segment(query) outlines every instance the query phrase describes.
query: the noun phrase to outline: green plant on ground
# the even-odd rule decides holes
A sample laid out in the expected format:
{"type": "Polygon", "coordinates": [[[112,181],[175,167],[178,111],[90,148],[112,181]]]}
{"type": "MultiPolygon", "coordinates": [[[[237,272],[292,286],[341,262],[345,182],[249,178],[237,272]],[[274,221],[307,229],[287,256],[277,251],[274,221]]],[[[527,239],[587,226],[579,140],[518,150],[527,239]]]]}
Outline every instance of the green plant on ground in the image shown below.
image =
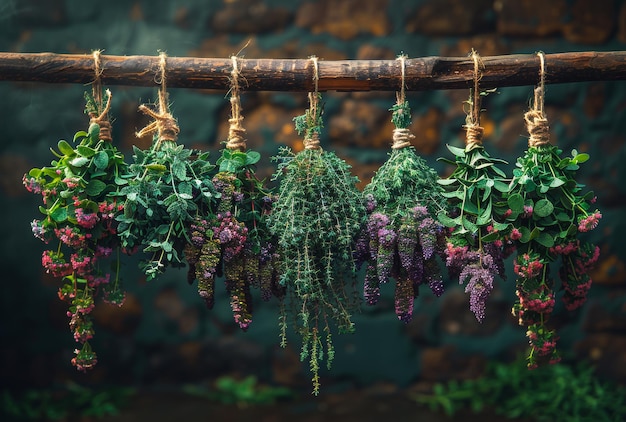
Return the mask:
{"type": "Polygon", "coordinates": [[[508,364],[500,363],[489,365],[484,376],[475,380],[455,381],[435,385],[432,394],[420,394],[413,397],[418,403],[427,405],[434,410],[442,410],[450,417],[460,410],[468,408],[477,413],[489,409],[508,418],[530,418],[539,421],[565,421],[572,422],[579,421],[610,422],[622,420],[626,415],[626,388],[597,378],[592,367],[586,364],[571,366],[565,364],[544,366],[529,372],[521,360],[508,364]]]}
{"type": "Polygon", "coordinates": [[[233,404],[239,407],[243,407],[251,405],[269,405],[281,400],[289,399],[293,397],[293,393],[288,387],[276,387],[259,384],[256,376],[249,376],[241,380],[228,376],[223,376],[216,381],[214,388],[208,388],[188,385],[183,390],[188,394],[208,399],[208,400],[229,405],[233,404]]]}
{"type": "Polygon", "coordinates": [[[118,387],[101,389],[94,389],[71,383],[57,389],[29,390],[18,393],[6,390],[2,391],[1,400],[1,413],[11,420],[67,420],[78,417],[92,417],[101,418],[105,416],[118,414],[120,409],[126,406],[135,391],[130,388],[122,388],[118,387]]]}

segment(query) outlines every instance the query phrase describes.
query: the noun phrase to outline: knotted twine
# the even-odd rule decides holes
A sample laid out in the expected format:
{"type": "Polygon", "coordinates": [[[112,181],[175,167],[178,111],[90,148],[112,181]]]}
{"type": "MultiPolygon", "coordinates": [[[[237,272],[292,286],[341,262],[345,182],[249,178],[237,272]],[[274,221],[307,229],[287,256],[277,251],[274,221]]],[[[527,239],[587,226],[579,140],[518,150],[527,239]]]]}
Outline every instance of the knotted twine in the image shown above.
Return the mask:
{"type": "MultiPolygon", "coordinates": [[[[314,127],[318,125],[318,113],[319,91],[318,93],[319,85],[319,77],[318,58],[315,56],[311,56],[310,59],[313,65],[313,72],[314,92],[308,92],[309,104],[309,114],[312,120],[309,126],[314,127]]],[[[305,150],[321,150],[319,138],[319,134],[317,130],[311,130],[306,132],[304,142],[303,140],[305,150]]]]}
{"type": "MultiPolygon", "coordinates": [[[[400,149],[411,146],[411,140],[415,137],[406,126],[396,124],[396,126],[393,132],[393,141],[392,148],[393,150],[400,149]]],[[[400,92],[396,94],[398,112],[404,109],[406,100],[405,93],[405,61],[407,57],[406,55],[401,55],[395,60],[399,60],[401,64],[401,87],[400,92]]],[[[406,119],[407,124],[411,119],[406,119]]]]}
{"type": "Polygon", "coordinates": [[[535,87],[533,105],[531,109],[524,114],[524,119],[527,125],[527,129],[530,135],[528,142],[529,147],[536,147],[550,144],[548,121],[544,109],[545,83],[545,59],[543,51],[537,53],[540,60],[540,77],[539,84],[535,87]]]}
{"type": "Polygon", "coordinates": [[[98,124],[100,128],[99,139],[108,142],[112,142],[111,125],[108,116],[111,105],[111,93],[108,89],[106,90],[107,98],[107,102],[103,109],[102,96],[102,84],[101,77],[103,70],[101,65],[100,50],[95,50],[93,53],[95,78],[92,84],[92,93],[96,106],[96,110],[89,111],[90,124],[98,124]],[[102,110],[101,114],[97,114],[97,110],[102,110]]]}
{"type": "Polygon", "coordinates": [[[159,78],[155,79],[160,86],[158,100],[159,109],[158,113],[143,104],[139,106],[139,110],[153,118],[155,120],[135,134],[138,138],[150,134],[157,133],[157,139],[154,149],[159,150],[163,142],[167,141],[175,143],[180,130],[175,119],[169,110],[168,101],[168,96],[166,88],[166,54],[161,51],[159,65],[159,78]]]}
{"type": "Polygon", "coordinates": [[[238,66],[237,57],[233,55],[231,58],[232,62],[231,81],[231,95],[230,99],[231,107],[231,117],[229,120],[229,130],[228,139],[226,143],[226,148],[232,150],[245,151],[246,147],[246,141],[245,137],[246,131],[242,125],[243,117],[241,114],[240,89],[238,76],[240,72],[238,66]]]}
{"type": "Polygon", "coordinates": [[[471,108],[466,118],[466,122],[465,126],[466,132],[466,150],[470,150],[476,146],[480,146],[482,143],[482,138],[484,130],[480,125],[480,119],[481,103],[479,86],[479,82],[481,78],[480,69],[481,65],[482,65],[479,54],[474,49],[470,54],[474,62],[474,84],[470,101],[471,108]]]}

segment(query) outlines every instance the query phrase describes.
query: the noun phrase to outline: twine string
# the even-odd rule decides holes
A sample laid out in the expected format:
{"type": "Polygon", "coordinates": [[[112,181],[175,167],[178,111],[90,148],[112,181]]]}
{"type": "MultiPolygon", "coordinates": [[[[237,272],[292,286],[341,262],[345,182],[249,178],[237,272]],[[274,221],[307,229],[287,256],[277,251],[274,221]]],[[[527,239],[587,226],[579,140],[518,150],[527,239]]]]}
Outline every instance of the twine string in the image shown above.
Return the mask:
{"type": "Polygon", "coordinates": [[[94,70],[95,76],[92,85],[92,94],[97,110],[89,112],[90,124],[97,124],[100,128],[99,139],[108,142],[112,141],[111,125],[108,116],[111,105],[111,92],[106,89],[107,101],[103,108],[102,97],[102,85],[101,76],[103,72],[101,61],[101,50],[96,50],[92,53],[94,61],[94,70]],[[102,110],[99,115],[98,110],[102,110]]]}
{"type": "Polygon", "coordinates": [[[157,112],[143,104],[138,107],[140,111],[154,119],[155,120],[136,133],[136,137],[142,137],[151,134],[157,133],[157,141],[154,148],[158,150],[164,141],[176,142],[180,130],[175,119],[169,111],[167,90],[166,85],[166,54],[161,51],[159,63],[159,79],[155,81],[160,84],[158,99],[159,103],[159,111],[157,112]]]}
{"type": "Polygon", "coordinates": [[[240,89],[238,76],[240,72],[238,66],[237,56],[234,55],[230,57],[232,61],[231,82],[231,95],[230,99],[231,107],[231,117],[229,120],[229,133],[226,148],[230,150],[234,150],[245,151],[246,147],[246,142],[245,137],[246,131],[242,125],[243,117],[241,114],[240,89]]]}
{"type": "Polygon", "coordinates": [[[484,130],[480,125],[480,121],[481,103],[479,82],[481,78],[481,71],[480,73],[481,62],[479,54],[474,50],[472,50],[471,55],[474,62],[474,76],[471,103],[471,109],[466,119],[465,130],[466,128],[466,150],[470,150],[476,146],[482,145],[482,139],[484,130]]]}
{"type": "Polygon", "coordinates": [[[532,108],[524,114],[524,117],[529,135],[528,145],[531,147],[536,147],[550,144],[549,127],[544,108],[545,86],[545,58],[543,52],[537,52],[540,62],[539,83],[534,89],[534,96],[532,108]]]}
{"type": "MultiPolygon", "coordinates": [[[[400,127],[395,127],[393,133],[393,138],[392,149],[400,149],[411,146],[411,140],[415,138],[415,136],[408,128],[400,127]]],[[[406,101],[405,91],[406,57],[406,55],[402,54],[395,59],[400,61],[401,73],[401,84],[400,91],[396,93],[396,98],[399,113],[405,110],[404,106],[406,101]]]]}
{"type": "MultiPolygon", "coordinates": [[[[319,75],[318,58],[315,56],[311,56],[310,59],[313,65],[313,74],[314,92],[308,92],[309,106],[309,114],[311,118],[311,126],[317,126],[319,122],[318,121],[319,81],[319,75]]],[[[307,131],[304,141],[304,148],[308,150],[312,149],[317,150],[321,149],[319,138],[319,134],[316,130],[307,131]]]]}

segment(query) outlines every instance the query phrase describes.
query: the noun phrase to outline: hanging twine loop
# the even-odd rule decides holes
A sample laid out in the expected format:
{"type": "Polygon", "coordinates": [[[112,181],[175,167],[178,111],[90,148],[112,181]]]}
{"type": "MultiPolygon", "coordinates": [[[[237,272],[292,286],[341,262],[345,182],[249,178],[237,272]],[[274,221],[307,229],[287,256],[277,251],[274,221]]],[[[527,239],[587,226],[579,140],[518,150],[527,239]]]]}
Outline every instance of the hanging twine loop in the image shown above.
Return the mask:
{"type": "Polygon", "coordinates": [[[175,119],[169,111],[168,100],[168,96],[166,88],[166,54],[161,51],[159,65],[159,78],[155,81],[160,85],[158,103],[159,101],[159,111],[157,112],[142,104],[138,107],[140,111],[154,119],[154,121],[136,133],[136,137],[142,137],[148,134],[152,134],[157,133],[157,141],[155,147],[158,151],[163,142],[167,141],[175,143],[180,130],[175,119]]]}
{"type": "Polygon", "coordinates": [[[470,150],[477,146],[481,146],[484,129],[480,125],[480,120],[481,102],[479,84],[481,77],[480,68],[482,64],[478,53],[472,49],[471,56],[474,62],[474,83],[470,100],[470,104],[471,108],[466,118],[466,122],[465,126],[466,132],[466,150],[470,150]]]}
{"type": "MultiPolygon", "coordinates": [[[[313,72],[314,92],[309,92],[308,96],[309,100],[309,111],[308,111],[311,121],[309,126],[314,128],[318,125],[319,79],[318,57],[311,55],[310,59],[313,65],[313,72]]],[[[308,130],[305,136],[303,143],[306,150],[321,150],[318,131],[314,129],[312,130],[308,130]]]]}
{"type": "Polygon", "coordinates": [[[111,126],[108,115],[111,105],[111,92],[107,89],[106,91],[107,101],[103,109],[102,96],[102,85],[101,76],[103,72],[101,64],[100,50],[95,50],[93,53],[95,78],[92,84],[92,94],[98,110],[103,110],[99,115],[97,112],[89,112],[90,124],[98,124],[100,128],[99,139],[108,142],[112,142],[111,126]]]}
{"type": "Polygon", "coordinates": [[[246,141],[245,137],[246,131],[242,125],[243,117],[241,113],[239,77],[240,70],[239,72],[237,57],[233,55],[231,58],[232,62],[231,81],[231,95],[230,99],[231,107],[231,117],[229,120],[229,132],[228,139],[226,143],[226,149],[233,150],[245,151],[246,147],[246,141]]]}
{"type": "Polygon", "coordinates": [[[537,53],[540,59],[540,77],[539,84],[535,87],[533,105],[531,109],[524,114],[524,118],[530,136],[528,142],[529,147],[536,147],[550,144],[550,138],[548,121],[544,109],[545,85],[545,59],[543,51],[537,53]]]}
{"type": "Polygon", "coordinates": [[[415,138],[415,136],[407,127],[410,121],[410,111],[407,106],[405,92],[406,55],[399,55],[396,60],[400,61],[401,67],[401,86],[400,91],[396,93],[396,105],[392,119],[396,125],[396,126],[393,132],[393,137],[392,150],[400,149],[411,146],[411,140],[415,138]],[[398,114],[407,112],[409,116],[398,117],[398,114]]]}

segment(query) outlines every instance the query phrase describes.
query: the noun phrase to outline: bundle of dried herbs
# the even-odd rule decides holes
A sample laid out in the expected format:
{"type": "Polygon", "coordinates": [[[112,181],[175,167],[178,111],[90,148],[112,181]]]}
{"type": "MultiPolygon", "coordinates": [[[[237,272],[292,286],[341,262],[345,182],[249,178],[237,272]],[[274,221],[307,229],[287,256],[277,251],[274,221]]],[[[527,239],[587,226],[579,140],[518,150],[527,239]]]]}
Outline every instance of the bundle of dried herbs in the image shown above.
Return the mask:
{"type": "Polygon", "coordinates": [[[518,317],[520,325],[527,327],[527,335],[531,348],[528,358],[528,367],[533,368],[541,364],[558,362],[560,357],[556,348],[557,336],[555,330],[546,326],[555,305],[555,297],[557,292],[550,268],[560,260],[559,276],[563,293],[562,299],[567,310],[575,310],[584,303],[592,281],[588,273],[599,257],[599,248],[580,238],[580,234],[594,229],[602,215],[594,206],[596,199],[592,191],[585,191],[584,186],[576,182],[575,176],[580,164],[588,160],[589,156],[574,150],[571,157],[562,157],[562,150],[549,142],[549,127],[544,111],[544,90],[543,83],[536,88],[533,108],[525,114],[525,120],[530,134],[529,147],[523,156],[518,159],[505,204],[507,219],[512,225],[510,236],[517,245],[517,255],[514,267],[516,276],[517,300],[513,308],[513,314],[518,317]]]}
{"type": "MultiPolygon", "coordinates": [[[[337,325],[339,332],[354,332],[351,314],[358,306],[355,285],[356,268],[354,259],[355,241],[364,221],[365,211],[361,195],[355,186],[358,179],[350,173],[350,166],[331,152],[323,151],[319,145],[319,133],[322,126],[321,111],[318,107],[319,93],[309,93],[310,107],[303,116],[295,118],[297,132],[305,134],[305,149],[294,155],[287,149],[281,150],[276,176],[281,178],[278,199],[268,220],[269,231],[277,237],[280,257],[280,282],[287,290],[287,300],[295,328],[302,340],[301,360],[308,359],[313,378],[313,394],[319,393],[319,363],[325,359],[329,368],[334,356],[334,351],[331,338],[331,325],[337,325]]],[[[281,345],[286,346],[287,317],[284,306],[281,315],[281,345]]]]}
{"type": "Polygon", "coordinates": [[[508,228],[496,205],[502,201],[503,194],[508,191],[508,181],[505,173],[496,165],[507,164],[503,160],[492,158],[482,144],[483,129],[480,125],[481,95],[478,84],[479,78],[479,59],[477,53],[473,52],[475,63],[475,82],[468,101],[470,110],[466,119],[466,148],[459,148],[448,145],[448,149],[454,156],[454,160],[443,159],[441,160],[456,167],[451,175],[438,181],[448,191],[443,195],[448,198],[452,209],[450,215],[442,212],[438,215],[439,222],[451,229],[446,248],[446,263],[450,276],[459,279],[460,284],[465,284],[465,290],[470,296],[470,308],[479,322],[485,318],[486,302],[494,286],[495,276],[505,277],[504,261],[505,255],[502,233],[508,228]]]}
{"type": "Polygon", "coordinates": [[[198,215],[192,223],[192,242],[185,247],[185,256],[189,266],[189,281],[198,280],[198,292],[210,309],[214,305],[215,277],[223,273],[235,320],[241,329],[246,330],[252,321],[252,302],[250,286],[260,287],[262,300],[269,300],[273,295],[282,296],[283,288],[278,283],[276,263],[278,255],[275,240],[269,233],[266,226],[266,220],[274,200],[270,190],[255,176],[255,166],[261,155],[254,151],[246,151],[245,130],[242,125],[242,119],[239,94],[237,59],[233,57],[230,127],[228,139],[217,163],[219,167],[217,175],[213,179],[213,183],[220,197],[216,216],[198,215]]]}
{"type": "Polygon", "coordinates": [[[123,247],[131,251],[140,249],[150,257],[142,260],[140,266],[149,281],[164,271],[167,266],[178,267],[184,266],[183,248],[192,241],[193,233],[192,223],[200,216],[214,218],[219,195],[212,182],[215,166],[208,162],[208,152],[200,153],[177,144],[179,129],[176,121],[169,110],[165,85],[165,55],[161,55],[161,87],[159,91],[159,113],[155,112],[144,105],[140,105],[140,110],[154,118],[153,122],[137,134],[139,137],[153,133],[154,137],[151,147],[146,151],[134,146],[133,163],[129,165],[128,185],[121,190],[121,196],[124,203],[124,213],[116,218],[119,223],[118,233],[123,247]]]}
{"type": "Polygon", "coordinates": [[[92,119],[88,131],[80,131],[75,134],[71,144],[64,140],[58,141],[58,151],[51,149],[56,158],[50,166],[32,169],[23,179],[25,187],[31,192],[42,195],[43,203],[39,208],[44,217],[31,223],[33,234],[47,244],[58,240],[57,246],[43,252],[42,264],[48,274],[63,280],[57,296],[69,304],[68,316],[75,340],[82,345],[71,362],[79,370],[91,369],[97,363],[97,358],[89,343],[94,334],[93,322],[90,315],[95,306],[97,296],[103,296],[105,302],[121,306],[124,300],[119,274],[119,242],[115,217],[120,214],[121,208],[117,197],[120,187],[124,185],[127,169],[123,154],[112,145],[110,124],[107,116],[110,109],[111,93],[106,91],[107,98],[104,107],[99,91],[101,86],[94,86],[94,95],[86,94],[86,111],[92,119]]]}
{"type": "Polygon", "coordinates": [[[364,290],[365,302],[370,305],[377,303],[381,285],[387,283],[390,277],[395,278],[395,311],[399,319],[406,323],[412,319],[414,300],[418,295],[420,286],[426,283],[437,297],[445,290],[436,257],[443,254],[445,247],[444,231],[436,216],[440,212],[445,212],[447,199],[442,196],[444,189],[437,183],[438,175],[415,151],[409,140],[415,136],[407,129],[411,123],[411,112],[408,102],[400,95],[397,103],[392,109],[392,121],[395,125],[392,149],[389,157],[364,190],[368,220],[364,231],[359,240],[357,250],[357,261],[367,263],[364,290]]]}

